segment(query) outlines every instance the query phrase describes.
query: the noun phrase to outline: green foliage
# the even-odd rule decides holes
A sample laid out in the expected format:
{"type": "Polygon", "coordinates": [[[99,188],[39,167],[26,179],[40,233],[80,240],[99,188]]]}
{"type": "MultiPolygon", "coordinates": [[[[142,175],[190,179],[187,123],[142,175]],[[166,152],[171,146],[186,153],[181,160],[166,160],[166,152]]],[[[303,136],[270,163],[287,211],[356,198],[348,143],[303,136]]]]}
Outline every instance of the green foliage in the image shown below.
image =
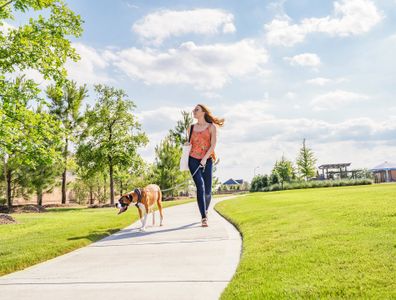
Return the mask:
{"type": "MultiPolygon", "coordinates": [[[[268,175],[256,175],[252,180],[250,187],[250,191],[253,192],[261,191],[263,189],[269,186],[271,182],[270,183],[271,179],[268,175]]],[[[275,180],[276,181],[275,183],[279,182],[275,180]]]]}
{"type": "Polygon", "coordinates": [[[15,0],[8,5],[0,9],[0,23],[4,23],[5,20],[14,18],[14,11],[18,11],[25,12],[31,8],[38,11],[45,9],[50,12],[47,18],[40,15],[36,19],[30,18],[28,24],[23,25],[6,31],[0,31],[0,74],[12,73],[18,71],[22,71],[26,69],[33,69],[38,71],[43,75],[45,79],[52,79],[58,82],[62,81],[66,76],[66,71],[63,66],[68,58],[76,61],[79,57],[71,46],[71,42],[65,37],[70,36],[79,37],[82,32],[82,22],[81,18],[68,8],[64,2],[59,0],[15,0]]]}
{"type": "Polygon", "coordinates": [[[69,140],[74,138],[73,132],[79,125],[83,120],[82,116],[80,114],[80,110],[83,100],[88,96],[88,90],[86,85],[78,87],[76,82],[66,80],[63,86],[53,85],[49,85],[46,90],[46,94],[50,101],[49,108],[51,114],[55,115],[58,120],[62,123],[63,127],[66,131],[66,138],[69,140]]]}
{"type": "Polygon", "coordinates": [[[193,122],[193,120],[190,113],[186,111],[181,111],[182,117],[182,119],[177,121],[177,124],[175,128],[170,130],[170,138],[177,144],[182,145],[188,141],[187,130],[193,122]]]}
{"type": "Polygon", "coordinates": [[[64,138],[65,146],[63,150],[62,191],[62,197],[61,202],[66,204],[66,184],[67,178],[66,178],[68,162],[68,155],[69,157],[68,149],[70,141],[75,141],[75,139],[78,127],[82,122],[84,118],[79,114],[83,99],[87,97],[88,91],[86,85],[78,87],[75,81],[66,81],[63,86],[51,85],[47,87],[46,94],[50,101],[50,112],[62,123],[65,133],[64,138]]]}
{"type": "Polygon", "coordinates": [[[79,167],[84,169],[85,176],[89,177],[98,173],[108,170],[110,177],[110,197],[111,203],[114,203],[113,177],[114,173],[114,168],[121,170],[126,170],[131,173],[136,172],[142,161],[137,151],[138,147],[146,145],[148,141],[147,137],[140,129],[140,125],[135,117],[131,112],[135,107],[133,101],[127,98],[127,94],[122,90],[103,85],[95,85],[95,90],[98,95],[98,100],[92,108],[88,107],[85,116],[85,121],[84,128],[81,135],[76,155],[79,167]]]}
{"type": "MultiPolygon", "coordinates": [[[[4,165],[4,179],[6,183],[6,196],[8,205],[12,205],[12,195],[11,187],[15,178],[16,170],[23,168],[28,168],[35,179],[29,182],[39,189],[47,184],[45,171],[38,168],[50,167],[59,160],[59,147],[61,143],[61,136],[65,133],[61,130],[59,122],[45,111],[45,103],[38,96],[40,92],[36,83],[32,80],[25,80],[23,76],[18,76],[13,79],[17,73],[30,69],[37,70],[46,79],[61,82],[65,80],[66,72],[64,65],[67,59],[77,60],[78,56],[67,37],[72,36],[78,37],[82,32],[80,16],[75,15],[61,0],[14,0],[12,1],[0,1],[0,25],[4,25],[9,20],[13,20],[15,13],[23,13],[31,9],[38,11],[45,10],[47,17],[39,14],[36,19],[30,18],[27,24],[0,31],[0,137],[0,150],[4,165]],[[30,107],[37,107],[36,112],[30,107]],[[39,173],[43,176],[40,180],[39,173]]],[[[24,178],[21,182],[27,182],[24,178]]]]}
{"type": "Polygon", "coordinates": [[[355,174],[355,178],[358,179],[370,179],[374,180],[374,176],[372,172],[365,168],[366,169],[358,170],[359,171],[355,174]]]}
{"type": "Polygon", "coordinates": [[[310,181],[306,181],[286,182],[282,185],[276,184],[271,185],[265,188],[256,191],[263,191],[263,192],[283,190],[296,189],[318,188],[327,187],[349,186],[358,185],[369,185],[373,183],[373,179],[345,179],[341,180],[332,180],[310,181]]]}
{"type": "MultiPolygon", "coordinates": [[[[181,149],[181,145],[177,143],[168,135],[155,149],[156,156],[154,172],[154,176],[158,185],[160,186],[162,190],[174,187],[180,184],[188,179],[189,174],[183,173],[180,169],[180,160],[182,151],[181,149]]],[[[178,191],[179,191],[185,188],[185,186],[177,188],[164,192],[165,196],[171,195],[172,196],[178,195],[178,191]]]]}
{"type": "Polygon", "coordinates": [[[273,171],[270,176],[270,180],[269,180],[271,184],[277,184],[281,182],[281,179],[278,173],[278,172],[273,170],[273,171]]]}
{"type": "MultiPolygon", "coordinates": [[[[0,105],[0,112],[1,120],[0,125],[1,145],[1,150],[4,161],[4,173],[6,176],[7,188],[8,192],[6,196],[8,201],[8,205],[12,205],[11,185],[15,171],[25,167],[36,174],[38,169],[42,167],[51,166],[59,162],[60,156],[60,148],[63,146],[62,139],[63,132],[60,127],[60,123],[43,109],[43,105],[40,103],[36,110],[32,110],[29,106],[29,101],[31,98],[35,99],[38,92],[33,82],[22,77],[17,77],[13,82],[9,82],[5,87],[4,93],[0,105]]],[[[40,185],[46,185],[44,176],[40,185]]],[[[31,180],[29,185],[33,183],[31,180]]]]}
{"type": "Polygon", "coordinates": [[[316,161],[313,151],[310,148],[306,147],[305,140],[304,138],[302,147],[300,150],[299,155],[296,162],[299,174],[306,180],[308,180],[308,178],[314,177],[316,174],[316,169],[315,165],[316,161]]]}
{"type": "Polygon", "coordinates": [[[288,160],[282,155],[282,157],[280,161],[276,161],[276,162],[273,169],[272,174],[278,174],[280,179],[281,184],[282,183],[286,181],[290,181],[295,178],[295,173],[294,168],[292,162],[288,160]]]}

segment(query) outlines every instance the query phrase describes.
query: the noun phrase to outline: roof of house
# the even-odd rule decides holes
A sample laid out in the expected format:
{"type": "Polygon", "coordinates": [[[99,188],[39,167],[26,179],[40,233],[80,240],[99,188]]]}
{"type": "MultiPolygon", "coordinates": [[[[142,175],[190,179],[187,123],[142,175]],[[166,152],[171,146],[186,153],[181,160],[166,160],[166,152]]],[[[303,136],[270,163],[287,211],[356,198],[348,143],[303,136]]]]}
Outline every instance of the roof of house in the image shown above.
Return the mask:
{"type": "Polygon", "coordinates": [[[223,183],[223,185],[238,185],[243,183],[243,180],[242,179],[236,180],[235,180],[231,178],[230,179],[223,183]]]}
{"type": "Polygon", "coordinates": [[[371,169],[371,171],[372,171],[376,172],[375,171],[392,170],[396,170],[396,163],[389,162],[385,161],[385,162],[379,165],[378,165],[371,169]]]}

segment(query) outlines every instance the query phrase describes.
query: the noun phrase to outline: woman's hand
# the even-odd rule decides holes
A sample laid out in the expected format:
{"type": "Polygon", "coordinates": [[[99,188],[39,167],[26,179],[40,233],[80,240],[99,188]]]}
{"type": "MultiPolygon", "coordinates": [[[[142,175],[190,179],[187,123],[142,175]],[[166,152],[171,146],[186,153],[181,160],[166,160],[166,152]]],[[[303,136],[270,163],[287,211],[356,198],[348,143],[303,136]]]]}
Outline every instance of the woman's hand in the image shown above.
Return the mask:
{"type": "Polygon", "coordinates": [[[205,166],[207,161],[207,158],[204,157],[204,159],[203,157],[200,163],[202,166],[205,166]]]}

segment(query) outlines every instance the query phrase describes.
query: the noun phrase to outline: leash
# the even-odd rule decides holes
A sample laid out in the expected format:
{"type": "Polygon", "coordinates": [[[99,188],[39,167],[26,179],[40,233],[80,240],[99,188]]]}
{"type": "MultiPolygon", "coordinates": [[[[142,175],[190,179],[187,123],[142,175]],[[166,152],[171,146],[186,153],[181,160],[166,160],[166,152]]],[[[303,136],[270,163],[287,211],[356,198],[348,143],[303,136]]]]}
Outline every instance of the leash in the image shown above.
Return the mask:
{"type": "MultiPolygon", "coordinates": [[[[177,188],[189,182],[189,179],[173,187],[166,189],[160,191],[162,192],[169,191],[177,188]]],[[[197,173],[200,168],[204,168],[202,169],[205,170],[205,166],[203,166],[200,164],[197,169],[196,169],[192,175],[193,178],[196,173],[197,173]]]]}

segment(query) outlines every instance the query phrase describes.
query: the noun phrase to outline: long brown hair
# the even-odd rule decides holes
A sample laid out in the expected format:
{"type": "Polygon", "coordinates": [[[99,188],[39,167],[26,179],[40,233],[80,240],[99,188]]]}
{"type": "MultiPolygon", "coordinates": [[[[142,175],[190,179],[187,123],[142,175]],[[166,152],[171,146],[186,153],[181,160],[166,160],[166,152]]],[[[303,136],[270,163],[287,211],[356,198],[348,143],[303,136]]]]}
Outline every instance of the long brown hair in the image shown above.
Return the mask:
{"type": "Polygon", "coordinates": [[[224,125],[224,118],[219,118],[214,116],[207,106],[206,106],[202,104],[198,104],[202,109],[203,112],[205,112],[205,116],[204,117],[206,122],[215,124],[221,127],[224,125]]]}

